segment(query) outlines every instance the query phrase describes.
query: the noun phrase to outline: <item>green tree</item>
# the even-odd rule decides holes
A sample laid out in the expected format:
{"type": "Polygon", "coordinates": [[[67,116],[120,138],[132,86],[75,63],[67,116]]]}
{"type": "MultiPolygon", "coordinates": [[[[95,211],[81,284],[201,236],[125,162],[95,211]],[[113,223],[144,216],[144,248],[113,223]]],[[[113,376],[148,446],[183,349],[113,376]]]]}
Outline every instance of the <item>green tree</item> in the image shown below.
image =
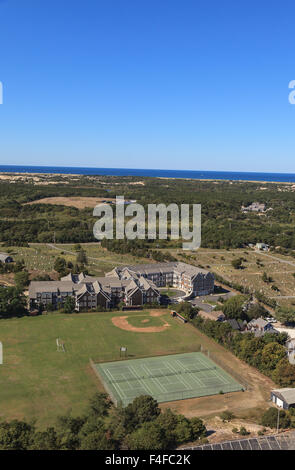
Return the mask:
{"type": "Polygon", "coordinates": [[[18,259],[14,265],[14,273],[19,272],[23,270],[25,266],[24,260],[19,261],[18,259]]]}
{"type": "Polygon", "coordinates": [[[193,438],[192,429],[191,424],[189,419],[182,415],[177,415],[177,422],[173,432],[174,435],[177,443],[188,442],[192,440],[193,438]]]}
{"type": "Polygon", "coordinates": [[[86,417],[73,417],[68,414],[63,416],[58,416],[56,424],[56,428],[60,442],[60,450],[74,450],[79,449],[81,441],[80,432],[86,420],[86,417]]]}
{"type": "Polygon", "coordinates": [[[285,350],[284,346],[281,345],[275,342],[273,342],[266,345],[265,345],[262,351],[261,358],[261,366],[263,370],[267,371],[271,371],[275,369],[278,363],[281,359],[285,358],[286,354],[286,350],[285,350]]]}
{"type": "Polygon", "coordinates": [[[162,450],[166,448],[166,441],[165,430],[161,427],[157,421],[152,421],[148,422],[144,422],[141,427],[140,427],[130,434],[127,438],[127,445],[130,450],[162,450]]]}
{"type": "Polygon", "coordinates": [[[23,421],[14,420],[9,423],[4,422],[0,423],[0,450],[28,450],[33,441],[35,430],[34,426],[23,421]]]}
{"type": "Polygon", "coordinates": [[[23,290],[29,285],[29,273],[26,271],[20,271],[15,273],[14,278],[16,286],[18,289],[23,290]]]}
{"type": "Polygon", "coordinates": [[[294,386],[295,384],[295,365],[291,364],[290,363],[287,358],[283,357],[277,364],[275,369],[273,373],[273,380],[278,384],[281,386],[286,387],[294,386]]]}
{"type": "Polygon", "coordinates": [[[109,399],[107,394],[97,392],[90,400],[87,408],[86,413],[90,415],[96,415],[94,416],[104,417],[108,415],[111,405],[111,403],[109,399]]]}
{"type": "Polygon", "coordinates": [[[76,262],[83,265],[88,265],[88,261],[87,256],[85,250],[81,249],[77,254],[76,258],[76,262]]]}
{"type": "Polygon", "coordinates": [[[66,260],[63,258],[61,257],[57,257],[54,263],[54,270],[60,274],[63,275],[65,273],[66,267],[66,260]]]}
{"type": "Polygon", "coordinates": [[[280,307],[276,309],[275,314],[276,317],[281,323],[286,324],[291,324],[295,323],[295,311],[293,308],[285,307],[280,307]]]}
{"type": "Polygon", "coordinates": [[[142,395],[135,398],[131,404],[126,407],[126,414],[129,415],[130,421],[134,427],[141,425],[146,422],[151,421],[158,417],[160,413],[160,409],[156,400],[152,397],[148,395],[142,395]]]}
{"type": "Polygon", "coordinates": [[[195,316],[198,311],[196,308],[194,308],[190,302],[181,302],[181,303],[175,306],[174,309],[180,314],[187,319],[191,319],[195,316]]]}
{"type": "Polygon", "coordinates": [[[268,276],[267,275],[265,271],[262,276],[262,278],[263,282],[268,283],[272,282],[272,278],[268,276]]]}
{"type": "Polygon", "coordinates": [[[226,300],[222,306],[222,310],[225,315],[227,318],[240,319],[246,319],[246,314],[243,309],[244,304],[246,300],[246,297],[242,295],[237,295],[226,300]]]}
{"type": "Polygon", "coordinates": [[[241,428],[240,426],[239,434],[243,436],[249,435],[250,433],[246,428],[242,426],[241,428]]]}
{"type": "MultiPolygon", "coordinates": [[[[272,428],[276,428],[277,426],[278,414],[278,409],[273,407],[272,407],[267,410],[266,410],[262,416],[261,421],[261,425],[264,426],[272,428]]],[[[279,425],[280,428],[288,428],[290,425],[291,421],[289,415],[283,410],[279,410],[280,414],[279,425]]]]}
{"type": "Polygon", "coordinates": [[[0,287],[0,317],[6,317],[8,318],[14,316],[22,316],[28,314],[27,307],[27,303],[26,299],[23,294],[18,288],[14,287],[0,287]]]}
{"type": "Polygon", "coordinates": [[[33,442],[30,446],[30,450],[58,450],[60,447],[60,441],[57,434],[55,429],[53,427],[49,427],[44,431],[40,431],[36,432],[33,438],[33,442]]]}
{"type": "Polygon", "coordinates": [[[115,445],[114,444],[111,440],[107,438],[107,434],[104,428],[99,430],[95,430],[86,434],[82,437],[80,446],[79,450],[111,450],[115,449],[115,445]]]}
{"type": "Polygon", "coordinates": [[[190,419],[192,434],[192,439],[194,440],[206,437],[207,433],[206,427],[201,419],[197,417],[194,417],[190,419]]]}
{"type": "Polygon", "coordinates": [[[236,258],[238,259],[233,259],[231,263],[235,270],[236,269],[241,269],[242,267],[242,259],[240,258],[236,258]]]}
{"type": "Polygon", "coordinates": [[[223,422],[227,422],[231,421],[234,417],[234,414],[231,412],[227,410],[226,410],[221,413],[220,418],[221,418],[223,422]]]}
{"type": "Polygon", "coordinates": [[[66,313],[73,313],[75,309],[75,299],[73,297],[69,296],[67,296],[63,304],[63,311],[66,313]]]}

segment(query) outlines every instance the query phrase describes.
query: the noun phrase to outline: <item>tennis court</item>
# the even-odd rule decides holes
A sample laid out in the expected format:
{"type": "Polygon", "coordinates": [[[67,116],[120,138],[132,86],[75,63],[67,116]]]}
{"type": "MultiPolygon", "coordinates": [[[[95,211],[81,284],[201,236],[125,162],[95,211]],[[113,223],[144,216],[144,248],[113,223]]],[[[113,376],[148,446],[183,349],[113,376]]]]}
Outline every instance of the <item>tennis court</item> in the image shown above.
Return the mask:
{"type": "Polygon", "coordinates": [[[138,395],[151,395],[159,402],[164,402],[211,395],[243,390],[243,386],[236,381],[226,372],[205,355],[199,352],[164,356],[104,363],[94,365],[96,371],[115,404],[127,405],[138,395]]]}

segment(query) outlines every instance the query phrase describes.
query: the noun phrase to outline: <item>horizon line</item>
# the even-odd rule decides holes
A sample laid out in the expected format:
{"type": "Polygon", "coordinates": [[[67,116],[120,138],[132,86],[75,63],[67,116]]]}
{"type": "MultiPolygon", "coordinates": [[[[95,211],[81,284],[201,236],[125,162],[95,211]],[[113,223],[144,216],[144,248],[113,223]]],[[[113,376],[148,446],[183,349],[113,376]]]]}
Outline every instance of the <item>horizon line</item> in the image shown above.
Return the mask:
{"type": "Polygon", "coordinates": [[[52,165],[18,164],[0,164],[0,168],[3,167],[12,167],[35,168],[59,168],[63,169],[68,168],[79,169],[83,169],[120,170],[153,171],[160,171],[185,172],[194,172],[217,173],[227,173],[238,174],[242,173],[251,174],[270,174],[291,175],[295,175],[295,171],[293,172],[287,172],[275,171],[269,172],[261,171],[229,170],[203,170],[181,169],[155,168],[146,168],[116,167],[107,167],[85,166],[70,166],[52,165]]]}

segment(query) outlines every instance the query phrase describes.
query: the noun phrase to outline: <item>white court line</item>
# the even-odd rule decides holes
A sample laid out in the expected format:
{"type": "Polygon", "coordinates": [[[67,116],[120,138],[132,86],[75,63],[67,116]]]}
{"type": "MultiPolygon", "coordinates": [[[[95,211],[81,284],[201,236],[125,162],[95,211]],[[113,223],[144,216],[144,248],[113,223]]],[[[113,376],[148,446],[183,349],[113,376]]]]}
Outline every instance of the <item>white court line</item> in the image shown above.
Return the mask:
{"type": "Polygon", "coordinates": [[[182,370],[184,370],[189,376],[191,380],[192,380],[198,385],[202,388],[203,387],[205,387],[205,385],[201,378],[197,377],[193,375],[194,373],[186,369],[184,365],[178,360],[176,360],[176,361],[180,367],[181,365],[182,370]]]}
{"type": "MultiPolygon", "coordinates": [[[[139,390],[143,390],[142,386],[141,385],[137,386],[134,386],[134,383],[130,383],[128,378],[127,380],[126,378],[125,383],[129,384],[128,385],[128,391],[133,389],[134,390],[138,389],[139,390]]],[[[139,381],[139,378],[136,372],[132,370],[131,366],[127,366],[129,371],[131,372],[133,376],[132,379],[134,381],[139,381]]]]}
{"type": "MultiPolygon", "coordinates": [[[[209,369],[208,367],[208,363],[204,362],[203,363],[204,359],[202,361],[202,358],[198,358],[198,360],[200,363],[202,365],[211,372],[214,373],[215,377],[220,378],[217,374],[217,369],[209,369]]],[[[208,386],[206,384],[202,382],[204,387],[207,388],[208,386]]],[[[224,379],[223,379],[220,381],[224,383],[224,379]]],[[[205,371],[204,371],[202,372],[207,372],[205,371]]],[[[200,380],[202,380],[201,377],[200,380]]]]}
{"type": "Polygon", "coordinates": [[[163,393],[168,393],[168,392],[165,386],[164,387],[164,383],[163,386],[158,379],[159,378],[151,378],[151,379],[154,383],[156,380],[156,386],[157,384],[158,388],[162,389],[163,393]]]}
{"type": "Polygon", "coordinates": [[[138,376],[136,373],[137,372],[133,370],[132,366],[129,366],[130,368],[133,372],[137,378],[138,381],[143,385],[143,389],[144,389],[148,390],[151,395],[153,395],[152,391],[150,389],[147,385],[143,383],[143,379],[142,379],[139,377],[138,376]]]}
{"type": "MultiPolygon", "coordinates": [[[[107,369],[112,379],[113,383],[114,384],[116,380],[121,380],[122,378],[124,379],[124,383],[130,387],[125,391],[128,392],[128,390],[132,388],[132,386],[129,382],[129,380],[125,378],[125,376],[122,372],[118,374],[118,377],[114,377],[110,370],[111,369],[107,369]]],[[[122,392],[122,393],[126,393],[125,392],[121,386],[119,384],[118,387],[122,392]]],[[[129,366],[127,366],[128,371],[129,370],[129,366]]]]}
{"type": "MultiPolygon", "coordinates": [[[[219,378],[224,384],[229,384],[230,382],[225,379],[221,374],[221,371],[219,372],[216,366],[216,370],[215,368],[214,373],[215,377],[219,378]]],[[[204,365],[206,365],[206,361],[205,364],[203,363],[201,358],[200,357],[200,362],[204,365]]]]}
{"type": "Polygon", "coordinates": [[[167,363],[168,368],[172,369],[172,372],[174,372],[176,377],[177,377],[182,384],[186,387],[186,390],[192,390],[191,386],[187,383],[183,380],[185,379],[179,378],[179,377],[177,373],[178,371],[175,369],[174,368],[172,364],[171,363],[167,363]]]}
{"type": "Polygon", "coordinates": [[[107,369],[108,374],[111,378],[111,380],[116,380],[116,379],[111,372],[110,369],[107,368],[106,371],[107,369]]]}
{"type": "Polygon", "coordinates": [[[223,384],[227,385],[231,383],[231,382],[221,375],[221,372],[220,372],[216,370],[214,372],[216,377],[220,379],[223,384]]]}
{"type": "MultiPolygon", "coordinates": [[[[172,366],[172,365],[166,362],[163,362],[163,366],[168,370],[173,373],[173,376],[162,375],[170,382],[166,385],[170,386],[171,385],[177,385],[182,384],[183,388],[184,386],[185,391],[189,390],[193,390],[192,389],[186,382],[182,380],[182,378],[178,376],[176,372],[177,372],[172,366]],[[170,378],[174,377],[178,380],[176,382],[172,382],[171,383],[170,378]]],[[[159,385],[163,387],[161,388],[165,387],[165,393],[171,393],[167,389],[165,385],[166,384],[161,384],[159,381],[159,385]]],[[[173,393],[181,393],[178,391],[173,391],[173,393]]],[[[157,378],[157,382],[158,380],[160,378],[157,378]]],[[[164,370],[162,369],[157,369],[160,370],[164,370]]],[[[184,391],[183,389],[182,392],[184,391]]]]}
{"type": "MultiPolygon", "coordinates": [[[[217,367],[213,372],[214,372],[215,377],[219,379],[222,383],[226,385],[230,384],[230,381],[228,381],[221,375],[221,371],[218,371],[217,367]]],[[[205,363],[202,362],[202,358],[199,359],[199,360],[201,364],[206,365],[206,361],[205,363]]]]}
{"type": "MultiPolygon", "coordinates": [[[[119,386],[118,388],[116,383],[111,381],[111,385],[114,387],[118,394],[120,398],[127,398],[127,397],[124,392],[119,386]]],[[[110,375],[112,376],[112,374],[108,374],[109,370],[107,369],[104,371],[108,378],[111,380],[110,375]]]]}
{"type": "MultiPolygon", "coordinates": [[[[160,382],[158,377],[149,377],[149,379],[156,383],[157,387],[161,389],[162,389],[163,393],[168,393],[168,391],[165,386],[165,385],[160,382]]],[[[148,374],[152,371],[150,370],[144,364],[143,363],[143,367],[148,374]]],[[[158,369],[156,370],[160,370],[162,369],[158,369]]],[[[162,376],[165,377],[167,376],[162,376]]]]}

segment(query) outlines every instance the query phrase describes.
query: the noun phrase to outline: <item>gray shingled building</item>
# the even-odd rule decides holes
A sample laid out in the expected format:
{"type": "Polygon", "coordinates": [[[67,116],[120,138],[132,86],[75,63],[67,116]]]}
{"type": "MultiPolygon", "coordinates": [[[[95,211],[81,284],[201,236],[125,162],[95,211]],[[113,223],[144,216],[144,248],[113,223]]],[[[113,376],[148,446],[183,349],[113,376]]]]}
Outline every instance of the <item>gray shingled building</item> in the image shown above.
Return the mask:
{"type": "Polygon", "coordinates": [[[147,264],[134,266],[116,267],[104,277],[94,277],[83,274],[69,274],[58,281],[34,281],[30,283],[29,294],[30,308],[32,309],[51,304],[56,308],[69,296],[75,299],[76,310],[89,309],[94,309],[100,306],[107,309],[112,307],[123,301],[128,306],[139,306],[145,304],[160,303],[160,293],[158,288],[170,285],[182,290],[188,295],[194,296],[211,294],[214,290],[214,275],[207,271],[181,262],[147,264]]]}
{"type": "Polygon", "coordinates": [[[158,287],[164,287],[170,285],[184,291],[187,295],[196,296],[207,295],[214,292],[214,275],[208,271],[182,262],[170,262],[168,263],[144,264],[132,266],[117,267],[105,275],[108,277],[116,277],[119,279],[127,279],[135,276],[139,276],[151,281],[158,287]]]}
{"type": "Polygon", "coordinates": [[[295,388],[282,388],[280,389],[276,389],[271,391],[271,400],[279,407],[284,408],[282,409],[287,409],[291,407],[295,407],[295,388]]]}
{"type": "Polygon", "coordinates": [[[74,297],[76,310],[85,310],[94,309],[100,306],[106,309],[113,307],[122,301],[129,306],[139,306],[148,303],[152,303],[159,302],[160,294],[156,287],[152,282],[140,277],[121,280],[116,277],[95,277],[84,275],[83,273],[75,274],[70,273],[59,281],[31,281],[29,288],[29,300],[31,309],[37,308],[42,305],[45,307],[50,304],[56,308],[63,303],[68,296],[74,297]]]}

